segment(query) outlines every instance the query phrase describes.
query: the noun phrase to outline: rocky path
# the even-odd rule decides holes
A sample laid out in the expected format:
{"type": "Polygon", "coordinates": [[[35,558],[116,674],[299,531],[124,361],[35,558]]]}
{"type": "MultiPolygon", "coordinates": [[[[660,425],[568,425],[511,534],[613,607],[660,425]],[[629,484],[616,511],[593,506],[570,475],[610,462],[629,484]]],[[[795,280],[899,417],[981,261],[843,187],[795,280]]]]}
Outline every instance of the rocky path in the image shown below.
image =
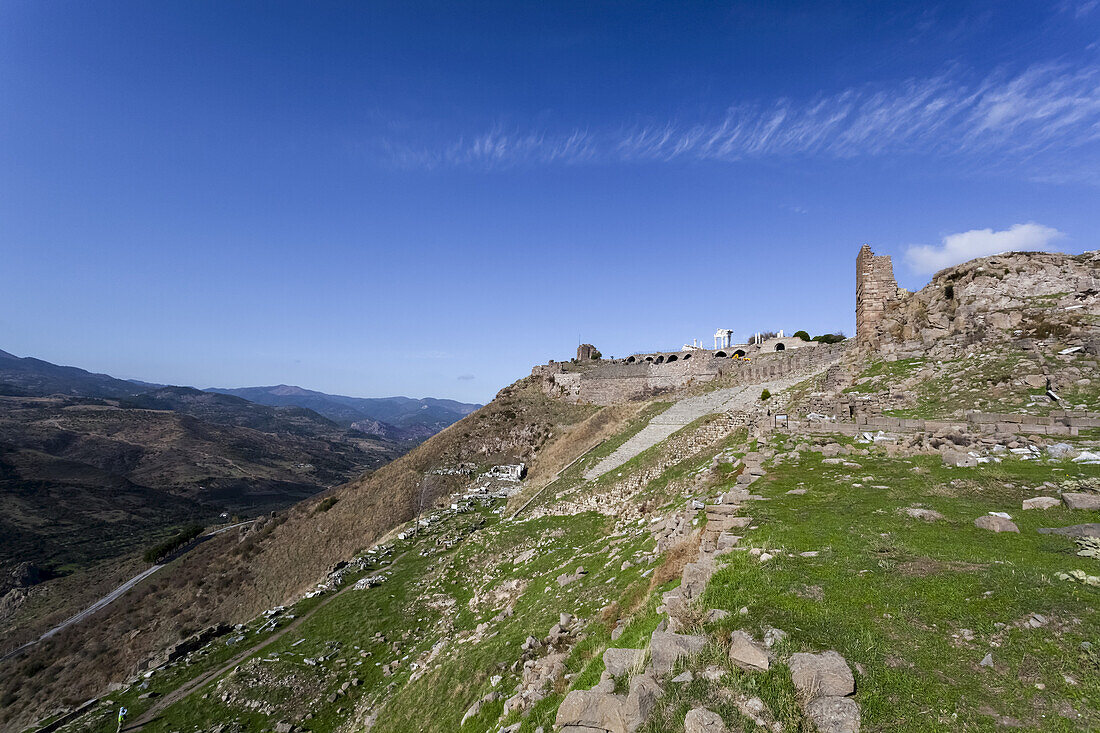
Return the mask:
{"type": "Polygon", "coordinates": [[[585,480],[593,480],[617,468],[647,449],[659,443],[692,422],[708,414],[724,412],[739,412],[750,409],[757,401],[763,389],[778,392],[806,379],[806,374],[762,383],[720,389],[676,402],[667,410],[651,419],[649,423],[606,458],[590,469],[584,475],[585,480]]]}

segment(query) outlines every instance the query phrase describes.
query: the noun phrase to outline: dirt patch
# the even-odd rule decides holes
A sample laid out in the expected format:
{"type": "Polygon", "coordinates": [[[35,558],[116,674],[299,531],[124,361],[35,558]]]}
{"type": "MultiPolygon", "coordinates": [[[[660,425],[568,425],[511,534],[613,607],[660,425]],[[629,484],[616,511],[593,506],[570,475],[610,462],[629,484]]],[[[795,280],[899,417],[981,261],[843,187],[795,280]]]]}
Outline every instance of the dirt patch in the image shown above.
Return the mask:
{"type": "Polygon", "coordinates": [[[927,558],[919,558],[914,560],[901,563],[897,565],[897,570],[903,575],[910,577],[923,577],[944,572],[948,568],[947,564],[927,558]]]}
{"type": "Polygon", "coordinates": [[[682,542],[672,547],[665,553],[663,561],[652,574],[647,594],[652,594],[656,588],[672,580],[681,576],[685,565],[695,560],[698,556],[699,547],[701,542],[701,534],[695,532],[682,542]]]}
{"type": "Polygon", "coordinates": [[[792,587],[792,592],[799,597],[817,601],[824,601],[824,591],[820,586],[804,584],[792,587]]]}

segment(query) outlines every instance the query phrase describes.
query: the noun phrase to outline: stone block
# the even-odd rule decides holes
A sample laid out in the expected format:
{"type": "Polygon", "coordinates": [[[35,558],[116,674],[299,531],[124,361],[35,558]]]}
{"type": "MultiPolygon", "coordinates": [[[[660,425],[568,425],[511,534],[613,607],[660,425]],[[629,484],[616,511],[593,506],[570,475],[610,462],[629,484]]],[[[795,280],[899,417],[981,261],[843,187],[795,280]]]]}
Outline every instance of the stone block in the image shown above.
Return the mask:
{"type": "Polygon", "coordinates": [[[835,651],[831,650],[819,654],[801,653],[793,654],[788,662],[794,686],[804,700],[811,700],[820,697],[846,696],[852,694],[855,689],[854,677],[845,659],[835,651]]]}
{"type": "Polygon", "coordinates": [[[655,631],[651,637],[650,651],[652,664],[655,672],[659,674],[667,674],[671,672],[675,664],[680,658],[699,653],[705,645],[706,641],[705,637],[699,636],[678,634],[669,632],[655,631]]]}
{"type": "Polygon", "coordinates": [[[1068,492],[1062,494],[1062,500],[1066,507],[1070,509],[1100,510],[1100,494],[1068,492]]]}

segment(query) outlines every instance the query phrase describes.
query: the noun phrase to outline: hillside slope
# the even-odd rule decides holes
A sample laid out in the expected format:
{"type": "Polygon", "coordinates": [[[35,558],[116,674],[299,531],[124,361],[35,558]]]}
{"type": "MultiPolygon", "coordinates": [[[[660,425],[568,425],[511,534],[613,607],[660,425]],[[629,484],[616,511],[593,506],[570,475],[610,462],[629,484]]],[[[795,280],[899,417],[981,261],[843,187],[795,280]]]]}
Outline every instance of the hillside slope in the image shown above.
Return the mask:
{"type": "Polygon", "coordinates": [[[131,709],[132,730],[260,730],[575,733],[779,730],[1088,730],[1099,728],[1100,669],[1094,647],[1100,640],[1100,410],[1087,389],[1100,378],[1100,354],[1072,323],[1096,323],[1096,295],[1087,287],[1062,295],[1085,308],[1047,310],[1053,331],[1043,338],[967,328],[964,320],[927,346],[939,358],[839,347],[817,371],[782,381],[747,363],[735,365],[716,380],[609,407],[569,403],[547,396],[537,378],[522,379],[481,409],[372,475],[203,545],[121,603],[0,668],[1,724],[11,728],[96,694],[101,696],[61,730],[111,731],[119,704],[131,709]],[[1030,385],[1033,364],[1057,386],[1076,373],[1074,403],[1030,385]],[[201,636],[177,654],[158,655],[164,646],[215,622],[242,623],[201,636]],[[515,484],[491,478],[494,465],[529,463],[526,480],[515,484]],[[1001,353],[1029,364],[982,375],[1001,353]],[[637,439],[668,423],[676,427],[655,440],[637,439]]]}

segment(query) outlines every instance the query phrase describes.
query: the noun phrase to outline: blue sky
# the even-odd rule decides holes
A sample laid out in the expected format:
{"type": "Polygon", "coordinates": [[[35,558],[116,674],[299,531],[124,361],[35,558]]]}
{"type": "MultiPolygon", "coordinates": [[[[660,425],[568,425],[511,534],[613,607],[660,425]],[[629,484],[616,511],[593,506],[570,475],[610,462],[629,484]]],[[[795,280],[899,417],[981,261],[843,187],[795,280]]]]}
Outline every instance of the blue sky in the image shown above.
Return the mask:
{"type": "Polygon", "coordinates": [[[1010,248],[1082,250],[1100,247],[1100,0],[1056,3],[717,3],[563,2],[393,3],[65,2],[5,0],[0,12],[0,349],[132,378],[207,387],[289,383],[344,394],[436,396],[483,402],[538,362],[571,356],[580,338],[611,355],[676,347],[724,327],[743,337],[762,329],[853,332],[855,252],[864,241],[893,258],[900,283],[915,290],[944,263],[1010,248]]]}

